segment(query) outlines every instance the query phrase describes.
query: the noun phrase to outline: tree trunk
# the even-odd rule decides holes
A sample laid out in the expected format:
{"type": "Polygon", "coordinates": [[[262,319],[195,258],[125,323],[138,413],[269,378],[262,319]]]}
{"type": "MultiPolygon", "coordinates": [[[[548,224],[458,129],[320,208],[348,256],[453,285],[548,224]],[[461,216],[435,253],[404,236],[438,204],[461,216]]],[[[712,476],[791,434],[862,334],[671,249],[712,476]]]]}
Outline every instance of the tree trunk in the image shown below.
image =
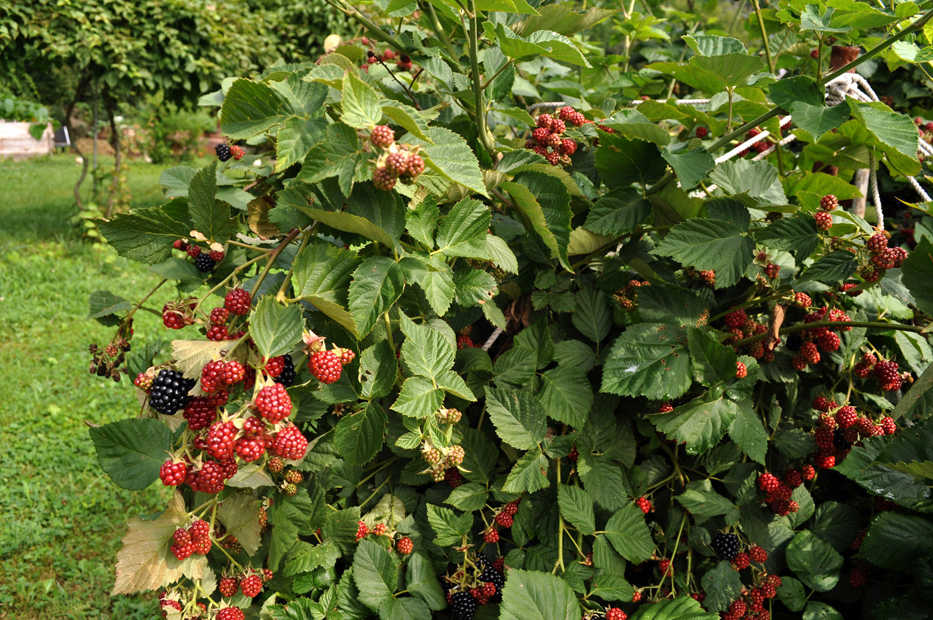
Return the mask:
{"type": "Polygon", "coordinates": [[[85,91],[91,80],[91,74],[85,73],[79,81],[74,94],[73,98],[66,107],[64,120],[63,124],[72,138],[71,143],[71,148],[81,158],[82,164],[82,169],[78,179],[73,188],[73,194],[76,205],[79,211],[83,209],[83,205],[80,195],[80,189],[87,175],[89,162],[77,145],[77,141],[71,123],[71,118],[77,103],[81,100],[85,91]]]}
{"type": "Polygon", "coordinates": [[[105,104],[109,123],[111,131],[110,142],[114,152],[114,169],[111,181],[111,187],[107,202],[107,206],[104,217],[108,219],[112,216],[116,203],[120,193],[122,161],[121,143],[120,136],[115,119],[115,112],[116,102],[110,97],[108,92],[105,98],[105,104]]]}

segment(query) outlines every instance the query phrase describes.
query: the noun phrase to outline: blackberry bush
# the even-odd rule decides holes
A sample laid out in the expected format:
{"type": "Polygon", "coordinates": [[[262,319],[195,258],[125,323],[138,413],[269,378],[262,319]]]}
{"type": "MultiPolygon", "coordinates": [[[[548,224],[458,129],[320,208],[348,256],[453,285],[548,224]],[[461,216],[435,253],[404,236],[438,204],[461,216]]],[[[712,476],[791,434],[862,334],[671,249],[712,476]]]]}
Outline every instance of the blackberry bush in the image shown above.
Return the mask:
{"type": "MultiPolygon", "coordinates": [[[[121,487],[171,486],[167,509],[152,520],[132,518],[116,565],[115,594],[159,589],[164,611],[185,617],[512,618],[923,617],[930,606],[926,540],[933,425],[929,422],[932,221],[920,203],[904,217],[898,210],[927,179],[919,139],[930,131],[904,114],[907,99],[898,83],[877,90],[894,105],[838,95],[861,79],[851,68],[909,72],[933,13],[922,5],[770,6],[728,38],[716,22],[683,23],[684,14],[648,15],[558,4],[465,3],[455,13],[447,6],[392,7],[391,19],[374,5],[359,6],[365,36],[329,41],[326,56],[229,81],[202,101],[218,104],[225,139],[250,145],[248,158],[226,151],[202,170],[174,169],[167,204],[103,221],[101,231],[121,255],[152,267],[179,294],[162,309],[98,293],[93,314],[118,330],[111,344],[93,349],[95,375],[133,378],[141,415],[90,429],[105,472],[121,487]],[[163,317],[159,334],[133,333],[132,317],[141,308],[163,317]],[[858,184],[874,170],[882,208],[859,207],[875,186],[858,184]],[[857,61],[845,45],[868,44],[857,61]]],[[[925,100],[916,88],[908,100],[919,111],[925,100]]]]}

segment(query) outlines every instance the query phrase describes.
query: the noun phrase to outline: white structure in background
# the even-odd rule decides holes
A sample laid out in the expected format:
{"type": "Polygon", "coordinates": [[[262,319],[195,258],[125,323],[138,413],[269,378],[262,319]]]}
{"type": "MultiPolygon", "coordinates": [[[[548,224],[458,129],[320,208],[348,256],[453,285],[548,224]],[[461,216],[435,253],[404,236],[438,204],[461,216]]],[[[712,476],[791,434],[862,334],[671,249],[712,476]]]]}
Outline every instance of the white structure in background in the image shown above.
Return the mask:
{"type": "Polygon", "coordinates": [[[33,123],[25,122],[14,122],[0,121],[0,158],[11,158],[18,159],[51,154],[54,149],[54,133],[50,122],[38,141],[28,132],[33,123]]]}

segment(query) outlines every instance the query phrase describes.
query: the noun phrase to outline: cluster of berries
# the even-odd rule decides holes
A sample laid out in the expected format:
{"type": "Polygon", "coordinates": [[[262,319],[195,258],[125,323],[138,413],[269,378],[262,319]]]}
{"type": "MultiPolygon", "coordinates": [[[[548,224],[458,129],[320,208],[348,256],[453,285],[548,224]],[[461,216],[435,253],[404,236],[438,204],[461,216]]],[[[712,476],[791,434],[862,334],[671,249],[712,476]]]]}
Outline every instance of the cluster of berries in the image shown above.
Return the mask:
{"type": "Polygon", "coordinates": [[[898,246],[894,247],[888,247],[888,235],[883,232],[877,232],[867,240],[866,245],[870,255],[869,264],[862,267],[860,274],[866,282],[873,283],[879,281],[884,274],[886,270],[900,267],[908,255],[907,251],[898,246]]]}
{"type": "Polygon", "coordinates": [[[477,346],[474,342],[471,337],[468,333],[458,333],[456,340],[458,351],[467,348],[476,348],[477,346]]]}
{"type": "Polygon", "coordinates": [[[112,378],[116,383],[120,381],[126,355],[131,349],[131,341],[133,333],[132,318],[128,318],[121,323],[116,333],[109,343],[102,347],[95,343],[89,344],[89,351],[92,357],[89,367],[89,374],[112,378]]]}
{"type": "MultiPolygon", "coordinates": [[[[196,593],[187,594],[178,589],[173,590],[160,592],[159,601],[162,618],[167,618],[170,613],[177,618],[179,612],[183,612],[185,620],[196,620],[209,617],[207,605],[203,602],[196,601],[196,593]]],[[[226,615],[222,618],[219,613],[213,617],[223,620],[243,620],[244,616],[241,610],[235,608],[241,615],[235,616],[226,615]]]]}
{"type": "Polygon", "coordinates": [[[856,376],[863,379],[872,376],[877,380],[882,391],[898,391],[904,382],[912,382],[912,377],[909,372],[900,373],[898,362],[891,360],[879,360],[873,353],[865,353],[859,362],[854,366],[853,371],[856,376]]]}
{"type": "Polygon", "coordinates": [[[781,576],[762,573],[756,585],[750,589],[743,590],[743,597],[732,602],[726,612],[720,615],[723,620],[770,620],[771,616],[769,611],[764,606],[764,601],[777,597],[777,590],[782,584],[781,576]]]}
{"type": "Polygon", "coordinates": [[[206,521],[199,519],[192,523],[189,527],[176,529],[173,534],[170,550],[176,558],[180,561],[184,560],[192,555],[206,555],[210,550],[212,546],[212,540],[210,534],[210,526],[206,521]]]}
{"type": "Polygon", "coordinates": [[[245,154],[245,150],[241,147],[237,145],[229,145],[225,143],[215,146],[215,152],[218,158],[221,162],[225,162],[232,158],[239,161],[245,154]]]}
{"type": "Polygon", "coordinates": [[[525,143],[525,147],[543,156],[553,165],[569,165],[571,161],[571,156],[576,152],[577,144],[574,140],[563,136],[568,124],[578,127],[588,122],[582,114],[570,106],[563,106],[556,115],[544,114],[539,115],[536,120],[536,127],[532,132],[531,136],[525,143]]]}
{"type": "Polygon", "coordinates": [[[480,556],[472,558],[451,575],[445,575],[442,580],[442,586],[446,592],[446,597],[450,608],[452,620],[472,620],[476,612],[478,606],[499,602],[505,582],[504,569],[504,558],[491,562],[480,556]]]}
{"type": "MultiPolygon", "coordinates": [[[[724,318],[725,326],[730,335],[729,343],[733,345],[746,338],[757,335],[765,334],[768,330],[767,324],[753,320],[748,315],[745,310],[740,308],[728,313],[724,318]]],[[[742,347],[747,354],[758,360],[766,362],[774,361],[774,352],[767,348],[763,340],[757,340],[742,347]]],[[[737,366],[737,377],[740,378],[740,370],[737,366]]]]}
{"type": "Polygon", "coordinates": [[[273,575],[272,571],[268,569],[263,569],[260,571],[253,569],[248,569],[238,577],[229,576],[225,576],[220,579],[218,583],[218,589],[222,596],[226,598],[233,597],[239,591],[248,598],[252,598],[261,593],[264,583],[272,579],[273,575]]]}
{"type": "Polygon", "coordinates": [[[196,267],[200,272],[205,273],[213,271],[217,264],[221,262],[225,255],[224,251],[209,248],[205,249],[184,239],[176,239],[173,243],[173,248],[186,253],[193,260],[196,267]]]}
{"type": "Polygon", "coordinates": [[[381,62],[386,63],[395,61],[397,70],[411,72],[413,65],[410,57],[405,54],[396,54],[392,49],[387,49],[380,55],[376,54],[373,50],[367,50],[367,54],[366,63],[361,66],[361,70],[368,71],[370,65],[381,62]]]}
{"type": "Polygon", "coordinates": [[[462,446],[458,444],[447,447],[437,447],[430,440],[426,440],[422,445],[421,450],[421,454],[428,467],[423,473],[430,473],[434,482],[440,482],[446,480],[446,471],[451,468],[456,469],[461,465],[465,456],[465,452],[462,446]]]}
{"type": "Polygon", "coordinates": [[[854,406],[850,405],[841,406],[823,396],[819,396],[814,400],[813,407],[821,413],[814,434],[817,452],[813,462],[818,468],[827,469],[834,467],[845,459],[852,445],[867,437],[895,434],[897,427],[894,419],[889,416],[882,417],[877,423],[867,416],[858,412],[854,406]]]}
{"type": "Polygon", "coordinates": [[[358,523],[358,528],[355,537],[355,541],[359,541],[369,535],[378,536],[382,536],[389,535],[388,526],[384,523],[375,523],[371,529],[364,521],[360,520],[358,523]]]}
{"type": "MultiPolygon", "coordinates": [[[[851,331],[851,326],[832,327],[825,326],[802,331],[803,341],[798,352],[792,362],[795,370],[803,370],[809,365],[817,365],[821,359],[820,352],[829,353],[838,350],[841,344],[840,336],[836,331],[851,331]]],[[[825,306],[807,314],[804,318],[804,323],[827,322],[851,322],[850,318],[843,310],[835,308],[829,308],[825,306]]]]}
{"type": "Polygon", "coordinates": [[[514,517],[517,513],[520,499],[516,499],[503,505],[495,515],[493,521],[485,531],[483,535],[483,539],[485,543],[492,544],[499,542],[499,532],[497,528],[510,529],[514,522],[514,517]]]}
{"type": "Polygon", "coordinates": [[[376,168],[373,174],[373,184],[377,189],[388,191],[393,189],[397,180],[405,184],[411,184],[425,169],[425,162],[418,152],[418,147],[396,143],[394,131],[388,125],[377,125],[372,130],[369,138],[373,146],[383,150],[376,162],[376,168]]]}
{"type": "MultiPolygon", "coordinates": [[[[740,156],[745,156],[749,154],[753,151],[757,153],[762,153],[766,151],[770,148],[770,141],[766,138],[755,143],[740,153],[740,156]]],[[[761,129],[757,127],[748,130],[745,137],[747,141],[762,133],[761,129]]]]}
{"type": "Polygon", "coordinates": [[[654,511],[654,508],[651,501],[645,497],[641,496],[635,500],[635,503],[642,512],[646,515],[654,511]]]}
{"type": "Polygon", "coordinates": [[[714,288],[716,281],[716,275],[714,270],[696,270],[691,267],[689,267],[684,270],[684,274],[689,280],[693,280],[698,282],[704,286],[714,288]]]}
{"type": "Polygon", "coordinates": [[[757,485],[759,489],[765,496],[764,501],[774,513],[782,516],[799,511],[799,504],[791,498],[794,489],[802,483],[802,475],[786,475],[783,481],[768,472],[764,472],[757,478],[757,485]]]}
{"type": "Polygon", "coordinates": [[[650,282],[636,279],[631,279],[625,286],[614,293],[613,297],[618,304],[623,308],[630,311],[636,309],[638,304],[638,292],[641,287],[650,286],[650,282]]]}

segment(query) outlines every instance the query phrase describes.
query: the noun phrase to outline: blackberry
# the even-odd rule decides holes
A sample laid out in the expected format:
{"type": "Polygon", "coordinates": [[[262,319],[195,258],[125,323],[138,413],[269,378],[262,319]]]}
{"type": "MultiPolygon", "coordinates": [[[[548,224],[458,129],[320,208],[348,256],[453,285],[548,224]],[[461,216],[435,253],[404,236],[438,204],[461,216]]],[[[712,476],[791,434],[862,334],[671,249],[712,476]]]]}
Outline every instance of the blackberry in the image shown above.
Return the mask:
{"type": "Polygon", "coordinates": [[[185,379],[179,371],[162,369],[153,381],[149,394],[149,406],[160,413],[171,415],[186,405],[188,400],[187,392],[195,385],[195,381],[191,379],[185,379]]]}
{"type": "Polygon", "coordinates": [[[837,428],[833,435],[833,446],[840,450],[845,450],[849,448],[851,444],[847,440],[843,430],[837,428]]]}
{"type": "Polygon", "coordinates": [[[206,273],[211,272],[214,268],[216,264],[214,260],[206,253],[200,253],[195,259],[195,265],[199,271],[206,273]]]}
{"type": "Polygon", "coordinates": [[[468,592],[458,592],[452,596],[450,601],[451,617],[455,620],[472,620],[476,611],[476,602],[472,595],[468,592]]]}
{"type": "Polygon", "coordinates": [[[480,581],[493,583],[496,587],[496,593],[490,600],[493,602],[497,602],[501,600],[501,596],[502,590],[505,584],[505,578],[503,574],[497,570],[490,564],[487,561],[479,578],[480,581]]]}
{"type": "Polygon", "coordinates": [[[296,379],[296,371],[291,356],[287,354],[283,356],[284,366],[282,372],[273,380],[277,383],[279,383],[286,387],[293,385],[296,379]]]}
{"type": "Polygon", "coordinates": [[[737,535],[718,532],[712,538],[711,547],[719,558],[724,560],[733,561],[740,551],[740,543],[737,535]]]}
{"type": "Polygon", "coordinates": [[[232,152],[228,144],[220,144],[215,147],[215,151],[218,158],[221,162],[228,161],[232,156],[232,152]]]}

